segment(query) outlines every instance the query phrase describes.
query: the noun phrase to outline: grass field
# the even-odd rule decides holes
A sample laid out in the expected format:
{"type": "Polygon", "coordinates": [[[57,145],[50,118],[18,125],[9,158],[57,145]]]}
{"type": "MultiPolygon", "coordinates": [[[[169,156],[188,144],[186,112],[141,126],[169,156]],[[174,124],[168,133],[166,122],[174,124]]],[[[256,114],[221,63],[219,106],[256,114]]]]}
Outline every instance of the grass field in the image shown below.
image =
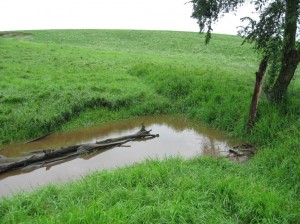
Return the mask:
{"type": "Polygon", "coordinates": [[[252,161],[244,164],[236,164],[223,159],[214,159],[205,157],[186,160],[175,158],[160,162],[152,161],[126,168],[92,174],[78,182],[62,186],[50,186],[29,194],[23,194],[10,199],[3,200],[0,205],[0,222],[7,223],[188,223],[300,223],[300,91],[299,70],[291,85],[287,108],[283,109],[268,104],[263,95],[259,111],[259,120],[250,134],[246,134],[245,127],[259,56],[252,50],[250,45],[241,45],[242,40],[238,37],[223,35],[214,35],[210,45],[205,46],[203,36],[196,33],[181,32],[113,30],[50,30],[48,31],[29,31],[31,35],[0,37],[0,143],[19,141],[47,133],[142,115],[155,114],[181,114],[228,132],[258,146],[259,151],[252,161]]]}

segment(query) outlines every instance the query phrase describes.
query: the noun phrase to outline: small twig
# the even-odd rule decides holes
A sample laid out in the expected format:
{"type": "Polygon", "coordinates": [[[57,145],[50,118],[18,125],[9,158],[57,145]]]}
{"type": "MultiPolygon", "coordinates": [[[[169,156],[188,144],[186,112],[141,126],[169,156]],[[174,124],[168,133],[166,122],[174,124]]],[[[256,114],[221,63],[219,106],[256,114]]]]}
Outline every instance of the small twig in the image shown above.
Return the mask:
{"type": "Polygon", "coordinates": [[[26,144],[40,140],[44,138],[45,138],[51,134],[49,132],[48,134],[38,137],[34,139],[28,141],[23,144],[26,144]]]}

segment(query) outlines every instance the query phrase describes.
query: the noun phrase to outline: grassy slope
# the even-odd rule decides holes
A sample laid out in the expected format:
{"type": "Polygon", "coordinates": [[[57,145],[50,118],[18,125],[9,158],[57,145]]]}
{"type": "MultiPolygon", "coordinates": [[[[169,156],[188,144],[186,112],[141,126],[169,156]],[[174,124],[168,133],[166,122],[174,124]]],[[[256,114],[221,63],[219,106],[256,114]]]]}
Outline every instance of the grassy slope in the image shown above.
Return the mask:
{"type": "Polygon", "coordinates": [[[1,81],[0,85],[1,120],[5,125],[0,127],[1,134],[0,142],[9,142],[15,139],[21,139],[39,135],[46,132],[55,130],[87,108],[92,108],[96,106],[116,109],[126,106],[140,105],[146,102],[145,106],[140,107],[135,110],[137,114],[142,113],[165,112],[167,100],[164,91],[168,91],[175,99],[177,94],[185,94],[191,89],[195,92],[192,96],[193,105],[182,105],[180,109],[184,111],[185,107],[193,107],[200,101],[197,91],[204,97],[211,98],[206,94],[201,94],[201,88],[195,88],[195,79],[198,85],[203,85],[207,90],[216,89],[221,96],[223,87],[222,83],[215,84],[214,78],[227,80],[229,89],[234,89],[233,95],[240,91],[247,95],[242,95],[235,99],[241,106],[237,112],[244,111],[248,102],[244,98],[249,98],[253,79],[252,74],[255,70],[255,58],[249,47],[243,48],[237,44],[241,39],[233,37],[229,39],[225,36],[220,36],[208,47],[204,47],[198,34],[194,33],[167,32],[103,31],[58,31],[35,32],[31,41],[20,42],[15,40],[1,39],[1,49],[3,53],[0,67],[1,81]],[[158,91],[140,79],[143,71],[155,78],[164,76],[164,82],[159,82],[160,87],[158,91]],[[165,82],[170,82],[175,85],[181,84],[181,77],[186,77],[184,89],[176,90],[177,86],[169,90],[164,88],[165,82]],[[245,61],[242,65],[238,59],[245,61]],[[242,80],[247,84],[242,86],[242,80]],[[242,49],[248,51],[242,53],[242,49]],[[171,75],[175,75],[175,81],[171,75]]]}
{"type": "Polygon", "coordinates": [[[283,111],[270,106],[263,100],[260,111],[261,117],[250,136],[245,134],[243,125],[246,120],[257,63],[256,56],[248,46],[240,46],[240,38],[231,36],[216,35],[209,46],[204,46],[202,37],[195,33],[147,31],[87,31],[33,31],[33,36],[13,39],[0,39],[0,46],[2,54],[0,62],[0,119],[3,124],[0,128],[1,142],[32,137],[46,132],[103,122],[109,119],[120,119],[141,114],[182,113],[261,145],[260,153],[249,163],[241,165],[233,164],[222,159],[198,158],[188,161],[177,159],[161,162],[150,162],[130,168],[95,174],[77,183],[63,187],[51,186],[32,195],[23,195],[2,203],[0,207],[0,216],[5,221],[12,221],[61,222],[81,219],[87,223],[101,221],[105,223],[113,223],[117,221],[125,223],[156,222],[175,223],[182,222],[241,223],[258,222],[281,223],[285,222],[296,223],[300,218],[299,204],[300,186],[299,180],[300,172],[299,134],[300,126],[299,78],[292,85],[290,104],[287,110],[283,111]]]}

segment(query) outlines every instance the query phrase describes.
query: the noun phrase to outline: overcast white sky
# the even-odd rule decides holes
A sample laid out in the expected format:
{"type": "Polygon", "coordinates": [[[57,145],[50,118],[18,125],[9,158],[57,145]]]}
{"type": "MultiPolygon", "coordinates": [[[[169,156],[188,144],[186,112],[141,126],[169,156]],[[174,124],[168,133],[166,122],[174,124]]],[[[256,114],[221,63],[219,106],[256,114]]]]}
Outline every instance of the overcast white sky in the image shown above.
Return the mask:
{"type": "MultiPolygon", "coordinates": [[[[199,31],[197,21],[190,18],[192,8],[192,4],[184,4],[190,0],[0,0],[0,31],[21,30],[50,29],[132,29],[155,30],[199,31]]],[[[239,19],[247,14],[250,15],[251,9],[244,7],[236,16],[232,15],[225,16],[219,23],[214,26],[214,33],[237,34],[236,27],[242,24],[239,19]]]]}

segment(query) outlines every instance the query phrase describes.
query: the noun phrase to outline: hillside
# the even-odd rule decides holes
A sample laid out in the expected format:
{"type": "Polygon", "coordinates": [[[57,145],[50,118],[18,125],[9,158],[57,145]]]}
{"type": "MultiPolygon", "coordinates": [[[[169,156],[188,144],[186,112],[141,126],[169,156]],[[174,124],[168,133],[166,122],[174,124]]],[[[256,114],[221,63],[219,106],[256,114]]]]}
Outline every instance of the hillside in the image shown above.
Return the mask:
{"type": "Polygon", "coordinates": [[[6,143],[28,139],[36,136],[119,119],[152,114],[182,114],[195,120],[225,131],[257,146],[259,151],[252,161],[244,164],[231,163],[225,159],[197,158],[190,160],[170,159],[163,162],[149,161],[142,164],[114,171],[96,173],[76,183],[65,186],[52,186],[40,190],[33,194],[23,194],[10,200],[6,199],[0,205],[0,218],[5,222],[63,222],[71,222],[80,219],[84,222],[123,223],[155,222],[160,223],[297,223],[300,219],[300,149],[300,91],[299,70],[290,88],[288,105],[284,110],[268,104],[262,95],[259,113],[259,120],[250,134],[246,133],[244,125],[247,117],[254,81],[254,75],[258,65],[258,57],[249,44],[241,45],[241,38],[227,35],[214,35],[210,45],[204,45],[203,36],[196,33],[182,32],[114,30],[50,30],[48,31],[26,31],[27,35],[1,35],[0,40],[0,143],[6,143]]]}

